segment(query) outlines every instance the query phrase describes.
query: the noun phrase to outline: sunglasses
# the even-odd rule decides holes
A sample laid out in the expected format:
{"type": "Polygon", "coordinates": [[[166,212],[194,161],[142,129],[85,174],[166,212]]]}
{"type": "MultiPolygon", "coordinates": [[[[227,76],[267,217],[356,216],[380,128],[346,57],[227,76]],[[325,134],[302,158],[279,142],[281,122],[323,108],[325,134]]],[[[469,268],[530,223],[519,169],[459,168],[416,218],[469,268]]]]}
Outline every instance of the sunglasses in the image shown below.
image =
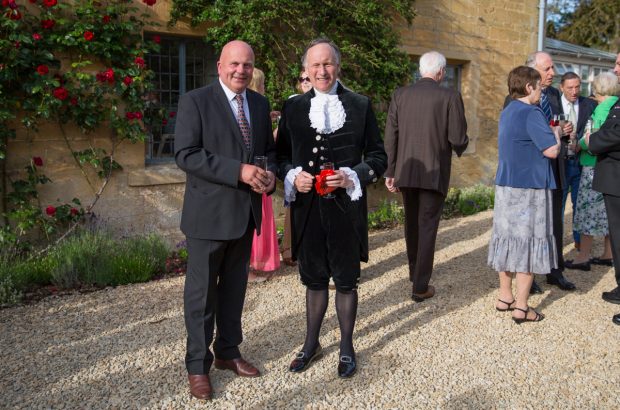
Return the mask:
{"type": "Polygon", "coordinates": [[[311,81],[309,77],[299,77],[298,80],[300,83],[307,82],[311,81]]]}

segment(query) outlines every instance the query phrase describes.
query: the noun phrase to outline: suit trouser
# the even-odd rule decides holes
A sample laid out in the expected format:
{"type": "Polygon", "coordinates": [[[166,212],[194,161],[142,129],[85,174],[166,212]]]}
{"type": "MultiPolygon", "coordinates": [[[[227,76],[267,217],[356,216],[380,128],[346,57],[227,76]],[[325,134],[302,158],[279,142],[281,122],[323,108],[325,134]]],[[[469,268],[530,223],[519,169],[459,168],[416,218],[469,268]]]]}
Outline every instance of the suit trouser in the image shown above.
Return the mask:
{"type": "Polygon", "coordinates": [[[213,348],[215,355],[218,359],[228,360],[240,357],[238,346],[242,340],[241,318],[247,283],[249,262],[254,226],[251,221],[245,234],[240,239],[223,241],[187,238],[188,250],[188,267],[185,281],[184,296],[184,312],[187,335],[186,367],[189,374],[208,374],[214,358],[210,348],[213,339],[214,323],[218,326],[213,348]]]}
{"type": "MultiPolygon", "coordinates": [[[[567,187],[563,189],[562,210],[562,216],[564,216],[565,207],[569,193],[570,192],[572,207],[572,217],[573,223],[576,212],[576,205],[581,174],[581,167],[577,158],[573,159],[565,159],[565,178],[567,187]]],[[[573,238],[575,243],[580,243],[580,235],[578,231],[575,231],[573,226],[572,230],[573,238]]]]}
{"type": "Polygon", "coordinates": [[[558,258],[557,264],[559,268],[555,269],[552,269],[550,273],[553,277],[561,276],[564,270],[563,247],[563,191],[561,188],[552,190],[553,231],[553,235],[555,239],[558,258]]]}
{"type": "Polygon", "coordinates": [[[414,285],[414,293],[423,293],[427,291],[433,268],[435,247],[437,232],[445,198],[440,192],[417,188],[404,188],[400,188],[403,198],[405,214],[405,235],[410,279],[414,285]]]}
{"type": "Polygon", "coordinates": [[[620,287],[620,197],[606,194],[603,194],[604,198],[609,228],[609,234],[611,245],[615,271],[615,278],[618,286],[620,287]]]}

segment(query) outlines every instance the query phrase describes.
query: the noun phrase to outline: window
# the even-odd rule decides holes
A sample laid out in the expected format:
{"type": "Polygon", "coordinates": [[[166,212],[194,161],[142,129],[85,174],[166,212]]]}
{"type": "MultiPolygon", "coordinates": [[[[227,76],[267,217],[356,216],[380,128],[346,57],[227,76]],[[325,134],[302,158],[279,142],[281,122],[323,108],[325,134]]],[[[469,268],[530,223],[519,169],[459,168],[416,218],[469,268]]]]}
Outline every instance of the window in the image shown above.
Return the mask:
{"type": "MultiPolygon", "coordinates": [[[[453,89],[460,92],[461,90],[461,76],[462,66],[458,65],[446,64],[446,72],[444,77],[441,83],[441,86],[453,89]]],[[[413,80],[414,83],[418,81],[421,77],[421,76],[417,68],[416,68],[414,73],[413,80]]]]}
{"type": "Polygon", "coordinates": [[[186,92],[206,85],[217,78],[216,56],[214,50],[201,39],[197,38],[167,37],[161,36],[160,52],[156,54],[149,54],[146,59],[147,66],[155,72],[153,92],[147,96],[147,112],[145,117],[156,118],[156,124],[152,121],[146,124],[149,129],[149,137],[146,147],[146,162],[150,164],[173,161],[174,145],[175,114],[177,110],[179,97],[186,92]],[[165,111],[170,114],[160,122],[161,115],[153,115],[165,111]]]}

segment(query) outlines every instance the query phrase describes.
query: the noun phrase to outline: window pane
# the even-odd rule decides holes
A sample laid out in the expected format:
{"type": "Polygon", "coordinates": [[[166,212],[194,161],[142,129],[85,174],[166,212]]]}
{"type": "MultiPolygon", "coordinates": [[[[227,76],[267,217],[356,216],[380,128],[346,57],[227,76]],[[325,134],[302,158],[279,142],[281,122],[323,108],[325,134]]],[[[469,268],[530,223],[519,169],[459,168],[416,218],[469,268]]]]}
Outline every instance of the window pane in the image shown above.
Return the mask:
{"type": "MultiPolygon", "coordinates": [[[[148,97],[151,102],[145,120],[150,135],[147,150],[147,161],[154,162],[161,160],[172,160],[174,149],[174,131],[176,116],[169,113],[176,113],[179,98],[181,91],[181,81],[184,81],[185,92],[200,87],[217,78],[216,56],[213,48],[205,43],[202,39],[177,37],[165,37],[161,35],[160,52],[147,55],[147,66],[155,72],[154,82],[155,90],[148,97]],[[181,67],[179,66],[181,46],[185,48],[185,64],[181,67]]],[[[151,39],[154,35],[145,35],[147,40],[151,39]]]]}

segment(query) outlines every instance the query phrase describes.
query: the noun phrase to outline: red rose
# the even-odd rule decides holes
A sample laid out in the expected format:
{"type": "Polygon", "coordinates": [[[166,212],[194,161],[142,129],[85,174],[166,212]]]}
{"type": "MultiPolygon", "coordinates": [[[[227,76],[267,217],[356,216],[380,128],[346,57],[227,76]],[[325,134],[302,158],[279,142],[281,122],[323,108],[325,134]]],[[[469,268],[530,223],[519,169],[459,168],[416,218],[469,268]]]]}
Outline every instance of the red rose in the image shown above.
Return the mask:
{"type": "Polygon", "coordinates": [[[58,99],[62,101],[64,101],[67,97],[68,99],[68,93],[66,89],[62,87],[57,87],[53,92],[53,96],[58,99]]]}
{"type": "Polygon", "coordinates": [[[78,103],[78,99],[76,97],[72,97],[70,100],[70,104],[73,106],[76,106],[78,103]]]}
{"type": "Polygon", "coordinates": [[[16,0],[9,0],[8,4],[11,9],[17,9],[18,6],[17,5],[15,1],[16,0]]]}
{"type": "Polygon", "coordinates": [[[47,65],[39,65],[36,70],[39,75],[44,75],[48,74],[49,70],[47,65]]]}
{"type": "Polygon", "coordinates": [[[30,3],[33,4],[37,2],[37,0],[29,0],[30,3]]]}
{"type": "Polygon", "coordinates": [[[55,207],[50,205],[50,206],[47,207],[45,211],[47,215],[52,217],[54,216],[56,212],[56,208],[55,207]]]}
{"type": "Polygon", "coordinates": [[[110,22],[111,18],[109,15],[104,15],[102,19],[103,23],[106,24],[110,22]]]}
{"type": "Polygon", "coordinates": [[[141,69],[145,67],[145,60],[141,57],[136,57],[134,61],[141,69]]]}
{"type": "Polygon", "coordinates": [[[143,114],[140,112],[135,112],[134,115],[136,119],[141,120],[143,118],[143,114]]]}
{"type": "Polygon", "coordinates": [[[162,124],[163,126],[167,125],[168,122],[167,119],[162,119],[162,124]]]}
{"type": "Polygon", "coordinates": [[[153,6],[156,2],[156,0],[143,0],[143,4],[144,3],[149,6],[153,6]]]}
{"type": "Polygon", "coordinates": [[[172,111],[169,113],[169,118],[174,118],[176,114],[176,112],[172,111]]]}
{"type": "Polygon", "coordinates": [[[12,10],[7,11],[6,15],[12,20],[19,20],[23,17],[22,16],[19,10],[15,9],[10,9],[12,10]]]}
{"type": "Polygon", "coordinates": [[[21,44],[21,42],[19,41],[15,41],[15,45],[14,43],[16,49],[20,48],[21,44]]]}
{"type": "Polygon", "coordinates": [[[133,78],[129,76],[126,76],[123,81],[123,83],[127,86],[128,86],[133,82],[133,78]]]}
{"type": "Polygon", "coordinates": [[[89,31],[85,31],[83,35],[85,40],[88,41],[92,41],[94,37],[94,36],[93,32],[89,31]]]}
{"type": "Polygon", "coordinates": [[[44,29],[51,29],[54,27],[55,23],[56,22],[52,19],[41,20],[41,27],[44,29]]]}
{"type": "Polygon", "coordinates": [[[52,7],[56,5],[57,4],[57,0],[43,0],[43,4],[47,7],[52,7]]]}
{"type": "Polygon", "coordinates": [[[42,39],[42,36],[38,33],[34,33],[32,36],[32,38],[36,41],[38,41],[42,39]]]}
{"type": "Polygon", "coordinates": [[[126,114],[126,118],[129,120],[131,120],[135,119],[135,114],[132,112],[127,112],[126,114]]]}
{"type": "Polygon", "coordinates": [[[155,35],[153,38],[153,41],[158,44],[160,44],[161,40],[161,37],[159,35],[155,35]]]}
{"type": "Polygon", "coordinates": [[[71,216],[75,216],[79,214],[79,211],[75,208],[71,208],[70,210],[70,214],[71,216]]]}
{"type": "Polygon", "coordinates": [[[2,0],[2,4],[1,2],[2,7],[8,7],[9,3],[9,0],[2,0]]]}
{"type": "Polygon", "coordinates": [[[41,157],[33,157],[32,160],[34,164],[35,165],[40,167],[43,166],[43,161],[41,157]]]}

